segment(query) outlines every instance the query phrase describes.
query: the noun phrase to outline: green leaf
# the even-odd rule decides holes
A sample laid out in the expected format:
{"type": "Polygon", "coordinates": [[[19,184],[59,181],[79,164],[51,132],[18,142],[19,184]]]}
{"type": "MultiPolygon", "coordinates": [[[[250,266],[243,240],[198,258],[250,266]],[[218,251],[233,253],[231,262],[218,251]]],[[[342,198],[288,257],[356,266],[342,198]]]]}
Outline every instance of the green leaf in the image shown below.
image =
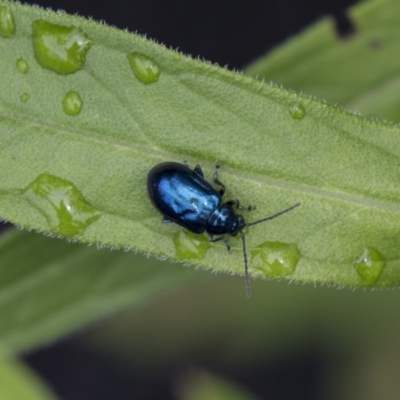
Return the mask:
{"type": "Polygon", "coordinates": [[[354,33],[341,39],[336,32],[334,20],[327,17],[252,64],[246,70],[247,74],[276,82],[294,90],[316,96],[332,103],[337,103],[351,110],[359,111],[367,116],[373,116],[398,122],[400,118],[400,59],[396,56],[400,35],[398,24],[400,16],[400,3],[395,0],[377,0],[364,2],[349,9],[347,15],[354,28],[354,33]]]}
{"type": "Polygon", "coordinates": [[[207,372],[198,370],[194,370],[181,378],[178,387],[178,398],[181,400],[256,400],[256,398],[232,383],[207,372]]]}
{"type": "Polygon", "coordinates": [[[175,225],[161,225],[159,214],[151,205],[146,192],[146,176],[151,167],[159,162],[187,160],[192,167],[199,161],[210,178],[216,159],[222,163],[220,178],[227,186],[226,199],[239,198],[242,204],[256,204],[257,211],[245,214],[248,221],[254,221],[299,202],[302,206],[272,221],[250,228],[247,236],[250,273],[257,277],[278,277],[297,281],[380,287],[397,285],[400,279],[399,242],[400,204],[399,174],[400,132],[399,127],[363,119],[332,106],[184,56],[143,38],[79,18],[2,1],[13,12],[16,28],[14,36],[0,39],[0,132],[1,149],[0,170],[8,172],[0,175],[0,217],[26,228],[72,238],[79,241],[141,251],[217,270],[243,273],[241,239],[231,238],[233,254],[228,254],[223,243],[210,244],[204,236],[194,237],[175,225]],[[64,100],[72,92],[78,94],[64,100]]]}
{"type": "Polygon", "coordinates": [[[198,271],[177,265],[164,265],[159,261],[149,259],[129,252],[117,252],[65,241],[36,234],[14,230],[1,236],[0,245],[0,342],[15,351],[25,351],[65,335],[88,323],[127,307],[128,305],[137,306],[142,305],[156,297],[162,296],[182,285],[205,276],[198,271]]]}
{"type": "Polygon", "coordinates": [[[3,400],[46,400],[55,399],[54,395],[46,388],[40,382],[30,371],[18,363],[9,356],[5,354],[0,347],[0,398],[3,400]]]}

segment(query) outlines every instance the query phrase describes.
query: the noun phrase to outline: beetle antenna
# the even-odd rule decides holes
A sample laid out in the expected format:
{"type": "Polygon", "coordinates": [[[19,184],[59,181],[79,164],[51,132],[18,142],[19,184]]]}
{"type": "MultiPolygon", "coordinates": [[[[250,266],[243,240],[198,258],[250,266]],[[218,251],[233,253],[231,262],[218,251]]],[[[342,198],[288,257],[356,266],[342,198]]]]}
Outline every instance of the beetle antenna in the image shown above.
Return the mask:
{"type": "Polygon", "coordinates": [[[242,230],[240,232],[242,240],[243,248],[244,259],[245,271],[245,275],[246,293],[247,297],[250,297],[251,292],[250,287],[250,282],[248,270],[247,254],[246,250],[245,235],[242,230]]]}
{"type": "MultiPolygon", "coordinates": [[[[279,212],[273,215],[262,219],[251,223],[247,223],[243,226],[247,227],[255,225],[265,221],[273,219],[285,213],[286,213],[299,206],[301,203],[299,202],[294,205],[279,212]]],[[[247,257],[246,258],[247,260],[247,257]]]]}

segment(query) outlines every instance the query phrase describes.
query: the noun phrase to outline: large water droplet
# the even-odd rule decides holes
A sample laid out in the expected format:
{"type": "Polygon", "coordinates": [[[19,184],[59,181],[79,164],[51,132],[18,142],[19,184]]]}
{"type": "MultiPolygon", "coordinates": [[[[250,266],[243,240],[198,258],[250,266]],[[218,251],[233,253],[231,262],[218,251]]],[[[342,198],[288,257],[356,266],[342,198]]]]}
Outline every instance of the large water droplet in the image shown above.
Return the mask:
{"type": "Polygon", "coordinates": [[[194,233],[187,231],[180,230],[173,235],[173,242],[175,246],[176,256],[181,259],[202,259],[205,257],[206,253],[210,246],[210,242],[206,238],[204,235],[200,235],[196,236],[194,233]]]}
{"type": "Polygon", "coordinates": [[[28,93],[23,93],[22,95],[21,93],[20,99],[22,103],[26,103],[28,100],[29,102],[30,96],[28,93]]]}
{"type": "Polygon", "coordinates": [[[146,55],[138,52],[134,52],[127,56],[132,70],[138,80],[146,84],[153,83],[158,81],[161,70],[157,63],[152,59],[146,55]]]}
{"type": "Polygon", "coordinates": [[[75,116],[79,115],[82,109],[83,103],[83,102],[81,98],[78,93],[74,91],[70,91],[65,95],[62,103],[64,112],[68,115],[75,116]]]}
{"type": "Polygon", "coordinates": [[[15,33],[16,28],[13,14],[11,10],[8,6],[0,6],[0,35],[4,38],[8,38],[12,37],[15,33]]]}
{"type": "Polygon", "coordinates": [[[18,58],[16,62],[16,67],[18,72],[22,74],[24,74],[28,73],[29,69],[28,63],[27,63],[25,59],[21,58],[18,58]]]}
{"type": "Polygon", "coordinates": [[[86,61],[86,56],[93,43],[80,29],[72,26],[62,26],[50,23],[43,20],[37,20],[32,23],[33,31],[33,45],[37,62],[43,67],[61,74],[70,74],[82,69],[86,61]]]}
{"type": "Polygon", "coordinates": [[[376,282],[386,264],[386,260],[378,250],[372,247],[366,247],[363,252],[358,259],[354,262],[356,270],[362,281],[364,285],[371,285],[376,282]]]}
{"type": "Polygon", "coordinates": [[[289,111],[293,119],[301,120],[302,119],[307,115],[306,110],[303,104],[301,102],[289,108],[289,111]]]}
{"type": "Polygon", "coordinates": [[[62,235],[70,237],[83,232],[86,228],[100,217],[101,213],[87,203],[85,199],[81,193],[72,182],[47,173],[44,173],[39,176],[27,186],[23,193],[30,203],[46,218],[51,230],[62,235]]]}
{"type": "Polygon", "coordinates": [[[251,250],[251,257],[250,266],[259,270],[269,277],[279,277],[289,275],[293,273],[301,256],[301,254],[296,244],[290,244],[279,242],[266,242],[251,250]]]}

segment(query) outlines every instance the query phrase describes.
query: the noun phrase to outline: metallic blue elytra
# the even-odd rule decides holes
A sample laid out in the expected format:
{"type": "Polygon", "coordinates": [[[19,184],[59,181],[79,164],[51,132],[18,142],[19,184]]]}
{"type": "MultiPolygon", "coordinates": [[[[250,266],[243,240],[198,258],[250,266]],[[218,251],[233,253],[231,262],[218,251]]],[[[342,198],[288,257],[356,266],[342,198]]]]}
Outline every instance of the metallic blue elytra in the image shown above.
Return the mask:
{"type": "Polygon", "coordinates": [[[163,216],[163,222],[174,222],[197,234],[205,232],[208,234],[210,241],[223,240],[229,252],[231,248],[225,234],[234,236],[240,233],[242,238],[245,268],[246,286],[247,295],[250,296],[250,289],[245,241],[244,228],[272,219],[297,207],[300,203],[294,205],[275,214],[252,223],[246,223],[242,215],[236,214],[234,209],[251,210],[256,208],[251,206],[241,206],[237,198],[223,203],[222,198],[226,187],[219,181],[218,176],[220,165],[216,164],[213,182],[220,187],[217,191],[205,178],[200,165],[196,165],[195,169],[191,170],[187,165],[174,162],[165,162],[157,165],[151,169],[148,175],[147,184],[149,196],[154,206],[163,216]]]}

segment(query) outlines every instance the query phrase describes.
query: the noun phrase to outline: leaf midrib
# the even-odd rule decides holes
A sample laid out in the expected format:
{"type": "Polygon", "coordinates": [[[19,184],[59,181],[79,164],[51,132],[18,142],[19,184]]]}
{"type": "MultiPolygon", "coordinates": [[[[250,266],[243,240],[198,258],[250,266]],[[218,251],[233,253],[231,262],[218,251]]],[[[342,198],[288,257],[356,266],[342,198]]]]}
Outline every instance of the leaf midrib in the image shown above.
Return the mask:
{"type": "MultiPolygon", "coordinates": [[[[241,176],[248,180],[259,184],[261,183],[272,188],[278,188],[308,194],[315,196],[337,200],[347,203],[366,207],[380,211],[387,211],[400,214],[400,205],[386,201],[373,199],[368,197],[355,194],[349,194],[340,190],[336,191],[331,191],[326,189],[316,188],[311,186],[291,183],[257,174],[243,173],[238,174],[238,172],[226,167],[224,173],[234,176],[241,176]]],[[[0,116],[13,121],[47,128],[49,131],[53,130],[59,133],[64,134],[79,136],[98,143],[111,145],[119,151],[132,151],[138,155],[151,152],[159,158],[167,160],[174,158],[171,152],[166,152],[159,149],[149,148],[142,145],[129,143],[128,142],[115,139],[111,139],[104,135],[98,135],[92,132],[83,130],[78,131],[65,126],[61,126],[51,122],[47,122],[39,121],[32,117],[7,111],[0,107],[0,116]]],[[[177,154],[175,158],[179,158],[177,154]]]]}

